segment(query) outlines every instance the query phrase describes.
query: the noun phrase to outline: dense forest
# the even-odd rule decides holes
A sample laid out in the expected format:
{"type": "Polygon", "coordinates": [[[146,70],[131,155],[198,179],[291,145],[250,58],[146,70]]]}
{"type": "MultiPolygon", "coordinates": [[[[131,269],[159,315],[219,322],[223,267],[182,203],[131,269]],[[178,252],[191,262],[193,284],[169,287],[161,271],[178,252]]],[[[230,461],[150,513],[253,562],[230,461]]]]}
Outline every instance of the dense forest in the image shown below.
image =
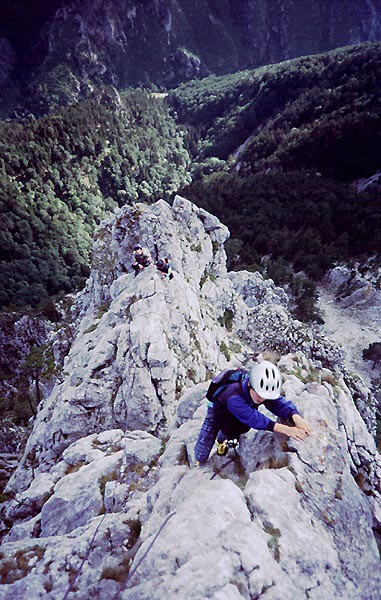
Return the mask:
{"type": "MultiPolygon", "coordinates": [[[[337,183],[332,180],[319,177],[314,173],[291,172],[282,174],[276,173],[252,175],[242,179],[237,173],[219,173],[206,176],[186,187],[188,197],[214,214],[220,214],[223,221],[228,224],[231,232],[230,249],[240,255],[240,265],[251,266],[259,264],[264,256],[269,255],[276,259],[282,258],[297,270],[303,270],[314,279],[318,279],[338,260],[349,261],[356,257],[365,259],[379,252],[381,245],[381,218],[380,201],[370,189],[359,195],[353,186],[337,183]]],[[[230,259],[234,265],[234,253],[230,259]]]]}
{"type": "Polygon", "coordinates": [[[140,91],[125,93],[122,99],[112,88],[95,91],[86,101],[60,110],[46,117],[18,122],[0,122],[0,305],[7,306],[35,305],[48,296],[61,291],[69,292],[81,283],[88,272],[94,227],[118,206],[135,201],[153,202],[162,197],[167,197],[187,180],[188,153],[183,146],[183,135],[161,102],[140,91]]]}
{"type": "Polygon", "coordinates": [[[374,257],[373,264],[376,268],[380,261],[381,193],[377,184],[360,193],[353,182],[374,175],[381,167],[381,44],[365,44],[220,77],[210,77],[184,84],[169,94],[169,101],[180,122],[188,128],[187,144],[192,157],[192,182],[181,191],[190,199],[218,216],[231,230],[232,238],[227,245],[230,268],[259,269],[280,284],[288,285],[296,298],[296,315],[305,320],[318,319],[313,303],[316,298],[315,284],[335,262],[374,257]]]}
{"type": "Polygon", "coordinates": [[[289,284],[298,300],[297,316],[306,321],[316,317],[312,301],[315,296],[313,282],[317,282],[336,261],[350,261],[356,258],[365,262],[369,257],[378,255],[381,247],[381,211],[380,194],[369,188],[361,194],[352,186],[306,172],[271,173],[252,175],[243,178],[237,172],[222,172],[202,176],[184,189],[184,194],[192,201],[218,216],[230,229],[231,237],[226,246],[228,251],[230,268],[237,269],[260,270],[283,286],[289,284]],[[301,271],[308,277],[293,277],[301,271]]]}
{"type": "MultiPolygon", "coordinates": [[[[91,237],[96,224],[118,206],[138,200],[151,202],[179,191],[218,216],[231,229],[232,238],[228,245],[230,268],[258,268],[281,284],[289,283],[302,305],[310,305],[315,293],[313,285],[335,261],[380,255],[380,190],[374,186],[359,194],[351,182],[381,171],[381,45],[368,43],[220,77],[213,76],[183,84],[168,94],[169,108],[160,100],[138,90],[119,95],[112,87],[94,91],[86,101],[59,110],[42,118],[0,123],[0,208],[2,215],[0,230],[0,306],[34,306],[44,297],[74,289],[86,277],[90,260],[91,237]],[[303,284],[293,275],[304,272],[303,284]]],[[[315,319],[315,312],[302,309],[297,316],[315,319]]]]}
{"type": "Polygon", "coordinates": [[[211,157],[227,161],[243,174],[280,170],[313,169],[333,178],[350,181],[373,174],[381,165],[381,44],[368,43],[313,56],[304,57],[257,69],[220,77],[210,77],[184,84],[169,94],[169,100],[180,120],[191,127],[191,145],[195,161],[202,162],[211,157]]]}

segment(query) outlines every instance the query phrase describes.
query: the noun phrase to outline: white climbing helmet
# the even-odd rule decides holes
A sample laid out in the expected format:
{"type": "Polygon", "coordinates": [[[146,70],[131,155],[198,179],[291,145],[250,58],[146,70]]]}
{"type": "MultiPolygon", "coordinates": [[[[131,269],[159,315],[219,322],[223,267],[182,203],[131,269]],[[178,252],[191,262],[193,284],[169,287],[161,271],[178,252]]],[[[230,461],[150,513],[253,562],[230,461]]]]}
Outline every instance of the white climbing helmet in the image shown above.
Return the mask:
{"type": "Polygon", "coordinates": [[[276,399],[280,397],[282,381],[280,371],[274,364],[269,361],[262,361],[255,365],[250,369],[249,380],[252,387],[259,396],[264,399],[276,399]]]}

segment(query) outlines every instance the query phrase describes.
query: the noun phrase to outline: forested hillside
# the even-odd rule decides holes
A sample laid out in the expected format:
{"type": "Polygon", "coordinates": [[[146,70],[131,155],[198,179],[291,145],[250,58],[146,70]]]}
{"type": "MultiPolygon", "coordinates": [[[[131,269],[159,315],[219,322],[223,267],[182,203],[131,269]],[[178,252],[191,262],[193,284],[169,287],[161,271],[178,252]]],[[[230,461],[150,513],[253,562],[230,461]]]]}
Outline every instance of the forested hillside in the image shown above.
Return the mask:
{"type": "Polygon", "coordinates": [[[381,193],[376,185],[360,193],[352,183],[360,178],[369,177],[381,169],[381,113],[380,92],[381,70],[381,44],[365,44],[221,77],[212,77],[182,85],[170,93],[169,100],[180,121],[188,127],[188,146],[192,154],[192,183],[181,191],[191,200],[217,215],[232,231],[232,239],[228,244],[231,268],[261,269],[281,284],[290,283],[299,298],[298,317],[316,318],[311,303],[314,297],[314,284],[335,261],[374,258],[375,267],[379,260],[381,216],[381,193]],[[294,273],[304,272],[309,279],[295,280],[294,273]]]}
{"type": "MultiPolygon", "coordinates": [[[[1,123],[0,181],[3,219],[0,228],[1,270],[0,305],[34,305],[45,296],[75,288],[87,273],[92,233],[97,222],[116,207],[137,200],[152,202],[177,190],[222,219],[233,232],[228,246],[231,268],[261,269],[280,283],[291,282],[301,303],[315,295],[312,281],[295,282],[293,272],[302,271],[315,282],[336,261],[374,256],[377,265],[380,243],[380,191],[374,186],[359,194],[350,182],[373,174],[381,168],[381,45],[369,43],[220,77],[210,77],[183,85],[168,94],[172,117],[162,102],[139,91],[125,93],[123,100],[112,87],[94,92],[87,100],[40,119],[1,123]],[[192,158],[190,182],[188,151],[192,158]]],[[[315,318],[302,309],[299,317],[315,318]]]]}
{"type": "Polygon", "coordinates": [[[194,150],[196,162],[212,157],[232,162],[241,173],[253,173],[277,170],[314,169],[334,178],[348,181],[373,174],[381,165],[381,44],[363,44],[313,56],[305,57],[249,71],[245,71],[222,77],[210,77],[183,85],[170,93],[169,98],[181,121],[195,128],[194,135],[198,143],[194,150]]]}
{"type": "MultiPolygon", "coordinates": [[[[234,172],[223,172],[202,177],[188,186],[184,193],[194,202],[220,217],[229,227],[232,236],[226,245],[230,258],[229,267],[234,268],[264,271],[280,285],[292,284],[293,290],[302,302],[307,300],[306,295],[313,296],[312,282],[319,280],[336,261],[350,261],[356,258],[364,261],[379,254],[381,246],[381,216],[380,195],[370,189],[359,195],[353,186],[338,183],[330,179],[319,177],[314,173],[291,172],[250,175],[244,178],[234,172]],[[313,281],[293,279],[293,273],[303,272],[313,281]]],[[[298,316],[303,319],[315,317],[312,307],[300,306],[298,316]]]]}
{"type": "Polygon", "coordinates": [[[96,91],[85,101],[40,119],[21,122],[0,122],[0,305],[34,305],[48,295],[74,289],[87,274],[94,229],[101,219],[117,207],[137,200],[152,202],[171,193],[187,180],[188,155],[183,146],[183,136],[161,102],[138,91],[125,94],[122,100],[112,88],[96,91]]]}
{"type": "Polygon", "coordinates": [[[129,85],[160,86],[172,88],[182,82],[214,73],[219,75],[325,51],[348,44],[380,40],[381,0],[260,0],[196,0],[96,0],[3,0],[0,24],[0,92],[5,91],[0,101],[0,115],[16,107],[18,113],[26,107],[38,116],[54,107],[80,100],[95,86],[112,84],[120,90],[129,85]]]}

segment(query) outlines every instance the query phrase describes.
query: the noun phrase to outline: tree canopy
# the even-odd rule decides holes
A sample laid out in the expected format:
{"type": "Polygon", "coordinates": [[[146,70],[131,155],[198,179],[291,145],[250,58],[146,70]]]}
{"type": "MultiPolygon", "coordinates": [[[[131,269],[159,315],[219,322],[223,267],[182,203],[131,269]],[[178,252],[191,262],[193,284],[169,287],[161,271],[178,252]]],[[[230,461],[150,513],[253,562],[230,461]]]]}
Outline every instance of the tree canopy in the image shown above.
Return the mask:
{"type": "Polygon", "coordinates": [[[136,201],[154,202],[162,197],[167,197],[187,180],[188,153],[183,146],[183,135],[164,105],[141,91],[128,92],[121,98],[111,87],[97,91],[84,102],[65,108],[43,118],[21,122],[0,122],[0,305],[35,305],[45,297],[60,291],[68,292],[78,286],[88,274],[93,232],[98,223],[118,206],[136,201]]]}
{"type": "Polygon", "coordinates": [[[318,55],[302,57],[276,64],[219,77],[213,76],[183,84],[169,93],[169,100],[180,120],[191,128],[192,147],[196,161],[201,162],[210,157],[226,160],[235,165],[241,174],[278,170],[315,169],[328,176],[347,181],[371,175],[381,166],[381,44],[367,44],[347,47],[318,55]]]}

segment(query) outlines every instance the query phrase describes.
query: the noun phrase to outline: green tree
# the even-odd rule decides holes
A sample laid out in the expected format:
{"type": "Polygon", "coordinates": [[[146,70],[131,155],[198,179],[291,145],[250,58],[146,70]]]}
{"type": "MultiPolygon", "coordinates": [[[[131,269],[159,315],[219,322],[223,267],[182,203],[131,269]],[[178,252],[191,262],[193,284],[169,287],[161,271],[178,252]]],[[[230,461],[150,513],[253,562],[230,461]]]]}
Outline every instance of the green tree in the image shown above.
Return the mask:
{"type": "Polygon", "coordinates": [[[381,342],[374,342],[369,345],[368,348],[364,349],[362,355],[364,360],[368,360],[373,362],[373,368],[374,370],[375,366],[379,364],[381,360],[381,342]]]}
{"type": "Polygon", "coordinates": [[[21,385],[20,388],[24,393],[28,401],[31,410],[34,416],[36,415],[36,409],[42,399],[42,384],[59,375],[61,370],[55,363],[53,351],[49,345],[46,344],[41,346],[33,346],[30,351],[22,367],[21,385]],[[30,388],[34,388],[34,392],[33,396],[30,395],[30,388]]]}
{"type": "Polygon", "coordinates": [[[317,308],[317,303],[318,297],[316,287],[313,281],[300,277],[296,277],[291,287],[292,291],[294,292],[295,302],[295,307],[293,310],[293,315],[302,322],[315,322],[322,323],[323,321],[320,313],[317,308]]]}

